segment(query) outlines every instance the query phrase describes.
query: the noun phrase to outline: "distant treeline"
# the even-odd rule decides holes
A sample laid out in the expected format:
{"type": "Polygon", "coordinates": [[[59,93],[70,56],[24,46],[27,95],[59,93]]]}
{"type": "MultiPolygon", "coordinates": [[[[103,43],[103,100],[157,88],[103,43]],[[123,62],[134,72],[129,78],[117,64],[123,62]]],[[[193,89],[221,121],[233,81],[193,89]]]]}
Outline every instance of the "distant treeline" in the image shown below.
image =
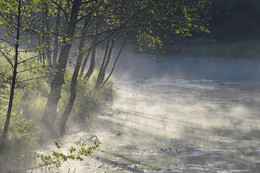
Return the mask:
{"type": "Polygon", "coordinates": [[[218,41],[227,41],[250,40],[256,40],[260,39],[260,0],[208,0],[209,9],[209,13],[211,17],[209,25],[211,31],[210,36],[218,41]]]}

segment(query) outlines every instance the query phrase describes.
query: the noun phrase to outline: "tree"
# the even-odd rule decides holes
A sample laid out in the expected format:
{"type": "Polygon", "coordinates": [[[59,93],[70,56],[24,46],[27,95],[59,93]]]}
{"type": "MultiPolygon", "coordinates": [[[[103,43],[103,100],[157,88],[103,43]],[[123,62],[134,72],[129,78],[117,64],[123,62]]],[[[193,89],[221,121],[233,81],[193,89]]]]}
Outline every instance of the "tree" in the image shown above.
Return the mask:
{"type": "Polygon", "coordinates": [[[8,130],[12,111],[14,95],[15,93],[16,82],[18,71],[18,65],[24,61],[19,61],[19,54],[21,47],[21,41],[23,40],[22,36],[27,34],[28,31],[34,17],[38,11],[34,9],[37,5],[37,1],[30,2],[23,0],[19,0],[17,1],[0,1],[0,7],[1,25],[2,33],[5,34],[5,37],[2,37],[2,42],[3,41],[7,44],[9,49],[14,49],[14,54],[12,59],[10,52],[6,52],[1,49],[1,53],[6,59],[12,67],[13,72],[11,85],[10,90],[9,102],[8,107],[2,138],[3,142],[7,141],[8,130]]]}
{"type": "Polygon", "coordinates": [[[61,134],[65,133],[64,132],[64,128],[68,118],[71,112],[74,102],[76,98],[77,80],[78,75],[84,54],[84,43],[86,38],[86,34],[89,28],[91,20],[91,17],[87,17],[85,21],[81,32],[81,37],[79,46],[78,51],[78,55],[77,59],[73,73],[71,81],[71,85],[70,96],[68,103],[65,110],[62,115],[62,116],[59,121],[58,127],[61,134]]]}
{"type": "Polygon", "coordinates": [[[57,114],[57,105],[60,98],[62,84],[64,83],[64,75],[66,68],[70,51],[70,50],[72,46],[73,36],[74,36],[78,18],[80,7],[82,5],[82,1],[80,0],[76,0],[72,2],[72,7],[68,21],[69,21],[67,27],[66,33],[66,37],[64,37],[62,42],[61,51],[58,59],[58,63],[56,68],[56,72],[53,80],[51,84],[51,88],[47,103],[42,118],[42,124],[49,130],[50,130],[54,128],[54,124],[57,114]]]}
{"type": "MultiPolygon", "coordinates": [[[[105,74],[107,66],[104,68],[102,72],[100,70],[100,73],[104,73],[102,74],[101,75],[101,79],[97,79],[96,88],[97,89],[99,90],[100,88],[104,87],[104,86],[111,76],[115,68],[117,62],[120,56],[126,42],[126,38],[124,38],[124,40],[116,57],[111,69],[110,73],[109,73],[107,78],[105,80],[105,74]]],[[[109,60],[110,62],[111,57],[109,60]]]]}
{"type": "MultiPolygon", "coordinates": [[[[112,52],[115,42],[113,35],[115,35],[132,40],[138,45],[140,51],[144,51],[149,49],[155,52],[162,48],[163,43],[161,38],[166,34],[173,32],[187,36],[190,36],[194,30],[203,31],[207,31],[205,24],[200,15],[203,10],[205,1],[203,0],[177,0],[179,1],[166,0],[162,1],[148,0],[141,1],[137,0],[132,1],[116,0],[101,0],[99,1],[76,0],[68,2],[64,5],[60,5],[57,0],[51,2],[64,13],[65,25],[65,33],[62,37],[62,42],[54,79],[51,83],[51,88],[47,103],[42,118],[42,122],[46,128],[52,130],[54,127],[57,114],[57,105],[61,96],[61,89],[64,82],[64,75],[70,54],[72,45],[77,38],[83,39],[88,38],[91,42],[91,47],[82,52],[82,45],[78,46],[79,48],[78,52],[79,54],[72,79],[73,83],[71,90],[71,95],[68,106],[65,111],[60,122],[60,127],[64,127],[65,123],[73,105],[76,95],[75,96],[76,81],[83,54],[87,52],[90,56],[90,66],[85,76],[86,79],[90,77],[95,67],[96,53],[96,46],[112,37],[111,43],[107,50],[107,54],[105,53],[103,61],[101,65],[99,79],[97,86],[102,86],[104,82],[105,71],[110,61],[112,52]],[[83,36],[84,32],[80,32],[76,31],[83,25],[82,21],[86,21],[90,18],[95,21],[88,33],[92,34],[83,36]]],[[[85,58],[83,65],[87,62],[85,58]]],[[[111,71],[113,72],[114,66],[111,71]]],[[[118,60],[118,56],[115,62],[118,60]]]]}

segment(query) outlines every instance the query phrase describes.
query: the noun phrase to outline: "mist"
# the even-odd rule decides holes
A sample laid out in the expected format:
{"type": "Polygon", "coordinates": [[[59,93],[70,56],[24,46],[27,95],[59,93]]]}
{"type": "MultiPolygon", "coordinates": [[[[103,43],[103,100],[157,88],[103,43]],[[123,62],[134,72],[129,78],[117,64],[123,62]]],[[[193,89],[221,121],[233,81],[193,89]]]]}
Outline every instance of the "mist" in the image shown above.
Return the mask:
{"type": "Polygon", "coordinates": [[[164,55],[160,57],[160,61],[156,61],[153,57],[153,55],[146,54],[142,55],[136,53],[132,50],[126,48],[121,57],[115,70],[114,78],[118,80],[131,79],[141,80],[152,79],[201,79],[214,80],[231,81],[258,82],[260,78],[260,59],[258,58],[238,57],[240,58],[228,57],[193,57],[170,55],[164,55]]]}
{"type": "Polygon", "coordinates": [[[88,132],[81,132],[66,137],[67,144],[69,140],[89,137],[93,133],[97,135],[102,143],[99,151],[95,153],[93,159],[87,159],[87,163],[69,163],[60,170],[65,171],[69,169],[78,172],[83,172],[87,170],[91,172],[99,171],[108,172],[223,172],[256,172],[260,169],[259,160],[260,153],[259,142],[260,138],[259,134],[260,130],[259,107],[260,97],[259,78],[260,70],[260,59],[211,57],[183,57],[172,55],[165,55],[160,62],[155,61],[152,55],[146,54],[140,55],[127,47],[121,55],[113,75],[114,88],[115,92],[109,109],[102,114],[98,113],[93,128],[88,132]]]}
{"type": "Polygon", "coordinates": [[[164,0],[134,1],[115,0],[93,1],[74,0],[68,1],[36,1],[21,0],[17,1],[1,1],[0,6],[0,131],[2,135],[0,139],[0,173],[26,172],[35,173],[62,172],[71,173],[95,172],[152,173],[185,173],[218,172],[222,173],[247,172],[259,172],[260,168],[260,51],[259,47],[260,43],[260,0],[164,0]]]}

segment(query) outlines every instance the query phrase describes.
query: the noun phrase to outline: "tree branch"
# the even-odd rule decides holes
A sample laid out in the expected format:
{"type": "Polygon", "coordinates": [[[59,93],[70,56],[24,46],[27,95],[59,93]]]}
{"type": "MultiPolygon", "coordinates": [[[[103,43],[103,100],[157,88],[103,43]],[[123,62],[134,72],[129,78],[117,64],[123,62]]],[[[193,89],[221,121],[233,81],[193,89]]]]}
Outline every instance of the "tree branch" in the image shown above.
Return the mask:
{"type": "Polygon", "coordinates": [[[16,72],[19,73],[21,73],[35,69],[39,68],[48,67],[53,67],[51,65],[47,65],[47,67],[45,64],[44,66],[40,66],[32,67],[28,69],[16,72]]]}
{"type": "Polygon", "coordinates": [[[9,57],[8,59],[8,57],[1,49],[0,51],[5,58],[10,64],[13,68],[14,67],[13,63],[11,61],[9,57]]]}

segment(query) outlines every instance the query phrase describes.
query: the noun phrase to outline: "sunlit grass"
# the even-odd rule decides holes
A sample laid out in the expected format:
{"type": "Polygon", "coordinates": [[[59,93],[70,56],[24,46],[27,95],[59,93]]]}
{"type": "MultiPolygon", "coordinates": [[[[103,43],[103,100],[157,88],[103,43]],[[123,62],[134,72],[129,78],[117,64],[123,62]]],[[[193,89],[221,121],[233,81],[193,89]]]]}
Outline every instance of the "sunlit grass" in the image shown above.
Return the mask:
{"type": "MultiPolygon", "coordinates": [[[[37,58],[29,59],[36,54],[32,53],[22,53],[21,51],[19,62],[30,59],[30,60],[20,64],[18,68],[17,80],[10,125],[8,136],[10,145],[9,146],[10,151],[8,157],[0,157],[0,168],[20,163],[17,165],[16,169],[28,167],[32,158],[32,152],[37,146],[38,139],[42,137],[38,133],[45,129],[40,129],[40,124],[39,123],[47,101],[50,88],[50,82],[52,79],[52,73],[47,67],[43,67],[42,63],[37,58]]],[[[95,72],[88,82],[82,78],[78,78],[78,83],[77,92],[78,96],[75,102],[71,117],[81,117],[80,121],[91,123],[89,120],[93,112],[100,108],[99,106],[102,102],[103,96],[112,95],[112,83],[108,82],[100,92],[95,92],[95,85],[97,76],[97,72],[95,72]]],[[[0,55],[0,131],[0,135],[2,134],[7,111],[12,74],[12,67],[3,56],[0,55]]],[[[65,83],[62,88],[61,99],[58,106],[58,115],[61,115],[65,110],[70,94],[70,86],[73,68],[68,68],[65,75],[65,83]]],[[[11,51],[9,55],[13,55],[11,51]]]]}

